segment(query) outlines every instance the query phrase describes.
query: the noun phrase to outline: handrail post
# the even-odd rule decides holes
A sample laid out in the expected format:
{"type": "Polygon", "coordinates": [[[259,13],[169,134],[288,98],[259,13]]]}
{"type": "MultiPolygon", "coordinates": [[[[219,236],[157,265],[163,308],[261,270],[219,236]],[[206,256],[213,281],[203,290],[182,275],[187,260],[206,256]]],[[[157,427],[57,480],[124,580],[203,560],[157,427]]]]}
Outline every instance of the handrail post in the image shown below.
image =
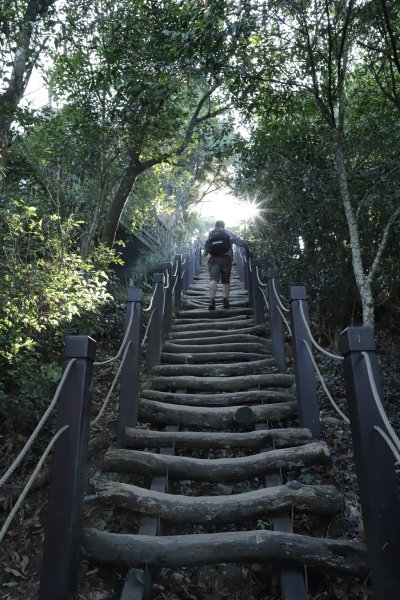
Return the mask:
{"type": "Polygon", "coordinates": [[[124,334],[125,334],[132,315],[132,324],[127,339],[127,343],[132,342],[127,352],[125,361],[121,371],[117,434],[117,447],[124,447],[125,427],[135,427],[137,422],[139,398],[140,386],[140,362],[142,331],[143,310],[142,299],[142,290],[138,288],[128,288],[125,318],[124,334]]]}
{"type": "Polygon", "coordinates": [[[287,372],[285,352],[283,322],[281,314],[279,312],[277,299],[274,292],[274,283],[275,285],[276,292],[279,296],[279,270],[270,268],[267,271],[268,288],[269,298],[269,304],[270,324],[272,349],[279,372],[283,373],[287,372]]]}
{"type": "Polygon", "coordinates": [[[189,259],[188,268],[189,266],[188,279],[188,288],[192,283],[194,278],[195,270],[195,262],[194,248],[192,243],[189,248],[188,261],[189,259]]]}
{"type": "Polygon", "coordinates": [[[171,329],[172,319],[172,289],[173,285],[172,274],[172,266],[171,262],[164,262],[163,265],[163,270],[168,272],[168,285],[165,289],[164,287],[165,293],[164,311],[163,318],[163,338],[165,338],[168,334],[171,329]]]}
{"type": "Polygon", "coordinates": [[[249,264],[248,259],[246,259],[242,254],[243,266],[243,273],[244,271],[243,278],[243,282],[245,290],[248,291],[249,289],[249,264]]]}
{"type": "Polygon", "coordinates": [[[183,273],[182,281],[182,288],[184,294],[187,290],[190,284],[189,283],[189,255],[189,253],[182,254],[182,275],[183,273]]]}
{"type": "Polygon", "coordinates": [[[58,403],[57,431],[66,425],[70,426],[55,444],[48,504],[40,582],[39,600],[71,600],[76,583],[80,545],[84,484],[84,474],[86,469],[89,433],[91,395],[90,390],[93,367],[96,351],[96,342],[88,336],[70,336],[66,338],[64,369],[73,357],[77,359],[63,386],[58,403]]]}
{"type": "Polygon", "coordinates": [[[374,378],[378,392],[381,397],[381,386],[372,327],[348,327],[340,334],[339,341],[341,351],[344,357],[343,366],[357,475],[373,592],[375,600],[397,600],[399,596],[400,580],[399,558],[400,554],[400,506],[398,484],[394,467],[394,456],[384,440],[373,426],[378,426],[387,434],[387,429],[379,413],[370,384],[366,362],[361,352],[366,352],[370,360],[374,378]]]}
{"type": "Polygon", "coordinates": [[[196,247],[196,274],[197,276],[200,272],[201,268],[202,248],[201,243],[202,242],[198,241],[196,247]]]}
{"type": "Polygon", "coordinates": [[[149,371],[160,362],[162,338],[163,312],[164,312],[164,273],[154,273],[152,280],[152,291],[154,294],[154,299],[153,308],[154,314],[150,313],[150,318],[152,318],[149,329],[149,335],[148,352],[147,365],[149,371]]]}
{"type": "Polygon", "coordinates": [[[182,254],[176,254],[174,258],[176,262],[176,268],[175,266],[176,274],[174,284],[175,288],[174,301],[174,306],[176,310],[181,308],[182,298],[182,254]]]}
{"type": "Polygon", "coordinates": [[[244,271],[243,258],[242,253],[243,251],[241,247],[234,245],[235,251],[235,257],[237,269],[240,281],[244,283],[244,271]]]}
{"type": "Polygon", "coordinates": [[[254,307],[254,275],[255,275],[252,264],[252,259],[249,257],[247,257],[248,273],[248,289],[249,307],[255,308],[254,307]]]}
{"type": "Polygon", "coordinates": [[[314,368],[309,354],[305,345],[304,341],[309,341],[309,336],[300,311],[300,303],[302,306],[307,325],[309,322],[309,315],[307,294],[305,286],[291,286],[289,292],[290,308],[295,370],[296,392],[298,403],[300,421],[300,425],[310,429],[315,439],[320,438],[320,419],[314,368]]]}
{"type": "Polygon", "coordinates": [[[264,323],[265,319],[264,312],[264,304],[262,295],[257,277],[257,268],[261,266],[261,261],[258,259],[250,259],[252,267],[252,271],[253,275],[252,279],[253,289],[253,303],[255,323],[257,325],[264,323]]]}

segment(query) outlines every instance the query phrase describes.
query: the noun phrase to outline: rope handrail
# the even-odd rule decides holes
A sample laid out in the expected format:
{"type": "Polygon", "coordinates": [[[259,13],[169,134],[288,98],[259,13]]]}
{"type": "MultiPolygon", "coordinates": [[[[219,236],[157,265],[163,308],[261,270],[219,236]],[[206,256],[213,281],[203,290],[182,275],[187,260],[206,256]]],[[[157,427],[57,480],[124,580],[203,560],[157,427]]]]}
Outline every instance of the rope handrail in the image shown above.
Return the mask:
{"type": "Polygon", "coordinates": [[[396,461],[396,464],[400,464],[400,453],[393,442],[392,441],[389,437],[380,427],[375,425],[374,430],[378,432],[384,440],[392,452],[396,461]]]}
{"type": "Polygon", "coordinates": [[[125,346],[128,336],[130,332],[133,320],[133,318],[134,312],[132,308],[129,322],[123,339],[119,349],[117,353],[114,357],[99,362],[99,361],[93,363],[93,366],[103,366],[107,364],[109,364],[117,360],[120,356],[125,346]]]}
{"type": "Polygon", "coordinates": [[[19,454],[7,470],[5,474],[0,478],[0,488],[7,481],[17,468],[25,457],[41,430],[56,404],[58,400],[64,384],[73,365],[77,360],[77,358],[72,358],[67,365],[51,402],[34,430],[22,449],[19,454]]]}
{"type": "Polygon", "coordinates": [[[264,299],[267,309],[268,311],[269,309],[269,305],[268,300],[265,293],[264,294],[264,290],[260,287],[257,289],[259,289],[264,299]]]}
{"type": "Polygon", "coordinates": [[[368,377],[375,402],[379,413],[387,429],[392,441],[396,447],[398,452],[400,452],[400,440],[389,421],[383,406],[377,390],[372,370],[372,366],[368,355],[366,351],[362,351],[361,353],[366,363],[368,377]]]}
{"type": "Polygon", "coordinates": [[[30,490],[32,485],[43,465],[48,455],[56,442],[63,433],[71,426],[65,425],[52,438],[38,462],[33,472],[29,478],[17,501],[4,523],[0,531],[0,545],[3,540],[6,533],[11,523],[30,490]]]}
{"type": "Polygon", "coordinates": [[[178,281],[178,277],[176,275],[174,284],[172,288],[172,294],[174,293],[175,289],[176,286],[178,281]]]}
{"type": "Polygon", "coordinates": [[[183,266],[187,261],[187,257],[186,257],[181,261],[181,265],[183,266]]]}
{"type": "Polygon", "coordinates": [[[278,305],[277,307],[276,307],[282,318],[286,326],[290,337],[292,337],[292,332],[289,324],[287,320],[278,305]]]}
{"type": "Polygon", "coordinates": [[[261,281],[259,274],[259,267],[257,264],[256,269],[256,275],[259,285],[263,287],[266,287],[268,284],[261,281]]]}
{"type": "Polygon", "coordinates": [[[166,281],[166,284],[163,285],[164,289],[168,289],[169,287],[170,276],[169,275],[169,270],[167,269],[165,269],[164,273],[166,281]]]}
{"type": "Polygon", "coordinates": [[[319,369],[312,352],[311,348],[306,340],[302,340],[307,349],[315,370],[318,376],[324,390],[331,404],[336,411],[342,418],[347,424],[350,424],[350,420],[348,418],[341,410],[337,405],[333,399],[326,385],[323,377],[319,369]]]}
{"type": "Polygon", "coordinates": [[[277,293],[277,292],[275,284],[275,280],[273,276],[271,279],[272,281],[272,285],[274,293],[275,296],[279,306],[285,312],[289,312],[289,309],[284,306],[282,302],[277,293]]]}
{"type": "Polygon", "coordinates": [[[155,312],[159,309],[155,308],[154,308],[150,315],[149,321],[148,321],[144,336],[141,344],[142,349],[147,339],[147,337],[152,318],[155,312]]]}
{"type": "Polygon", "coordinates": [[[176,260],[176,265],[175,272],[173,273],[173,277],[174,279],[177,275],[179,264],[179,260],[176,260]]]}
{"type": "Polygon", "coordinates": [[[127,354],[129,349],[132,344],[132,341],[129,341],[126,346],[123,356],[118,368],[117,372],[111,385],[108,393],[98,414],[91,422],[91,426],[95,425],[102,416],[111,396],[124,364],[126,359],[127,354]]]}
{"type": "Polygon", "coordinates": [[[302,301],[299,301],[300,311],[307,333],[312,344],[317,349],[322,353],[335,360],[343,361],[344,357],[334,354],[326,350],[319,345],[316,341],[313,336],[310,328],[305,317],[302,301]]]}
{"type": "Polygon", "coordinates": [[[151,310],[154,300],[155,296],[156,288],[155,288],[152,293],[149,306],[145,309],[143,309],[143,312],[147,312],[151,310]]]}

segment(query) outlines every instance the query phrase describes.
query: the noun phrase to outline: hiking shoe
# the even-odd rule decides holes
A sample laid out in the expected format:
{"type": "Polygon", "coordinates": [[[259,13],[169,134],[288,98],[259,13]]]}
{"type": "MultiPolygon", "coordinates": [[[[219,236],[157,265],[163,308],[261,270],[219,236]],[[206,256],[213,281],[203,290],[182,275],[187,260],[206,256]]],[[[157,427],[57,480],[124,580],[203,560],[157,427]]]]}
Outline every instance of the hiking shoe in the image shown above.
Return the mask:
{"type": "Polygon", "coordinates": [[[230,304],[228,298],[223,298],[223,306],[225,309],[229,309],[230,308],[230,304]]]}
{"type": "Polygon", "coordinates": [[[215,300],[211,300],[209,305],[208,310],[215,310],[216,306],[215,305],[215,300]]]}

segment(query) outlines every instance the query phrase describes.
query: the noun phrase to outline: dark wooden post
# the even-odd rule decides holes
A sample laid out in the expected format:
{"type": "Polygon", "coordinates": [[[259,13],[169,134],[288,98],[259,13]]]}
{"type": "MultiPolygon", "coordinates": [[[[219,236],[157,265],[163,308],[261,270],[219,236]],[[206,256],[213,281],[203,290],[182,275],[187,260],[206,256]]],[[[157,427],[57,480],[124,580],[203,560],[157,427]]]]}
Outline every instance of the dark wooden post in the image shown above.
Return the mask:
{"type": "Polygon", "coordinates": [[[249,266],[248,259],[246,259],[242,254],[243,266],[243,273],[244,271],[243,278],[244,287],[248,292],[249,286],[249,266]]]}
{"type": "Polygon", "coordinates": [[[164,273],[154,273],[152,281],[153,286],[152,289],[154,296],[153,306],[149,316],[152,319],[149,328],[149,338],[147,363],[148,369],[151,370],[155,365],[159,364],[160,360],[162,339],[162,330],[164,306],[164,273]]]}
{"type": "Polygon", "coordinates": [[[366,361],[361,352],[366,352],[370,360],[378,393],[382,399],[379,371],[375,349],[373,331],[372,327],[349,327],[340,334],[340,348],[344,356],[343,365],[358,482],[374,598],[378,600],[395,600],[399,599],[400,581],[400,512],[399,489],[394,467],[394,456],[384,440],[373,426],[378,426],[387,434],[389,434],[376,405],[369,379],[366,361]]]}
{"type": "Polygon", "coordinates": [[[278,269],[267,269],[268,290],[271,338],[272,350],[280,373],[286,373],[287,369],[286,364],[283,323],[282,317],[278,310],[279,305],[274,290],[274,285],[279,298],[279,273],[278,269]]]}
{"type": "Polygon", "coordinates": [[[238,272],[241,282],[244,282],[245,277],[244,270],[244,266],[243,251],[241,247],[237,246],[235,246],[235,250],[237,267],[238,272]]]}
{"type": "Polygon", "coordinates": [[[248,267],[248,288],[249,306],[253,308],[254,308],[254,275],[255,275],[252,264],[252,259],[249,257],[247,257],[247,261],[246,263],[248,267]]]}
{"type": "Polygon", "coordinates": [[[140,358],[141,350],[143,309],[142,302],[142,290],[138,288],[128,288],[124,331],[125,334],[132,315],[132,322],[127,339],[127,343],[132,342],[127,352],[125,361],[121,371],[118,416],[117,441],[117,447],[123,447],[124,443],[124,439],[125,427],[135,427],[137,422],[138,409],[140,385],[140,358]]]}
{"type": "Polygon", "coordinates": [[[86,467],[90,418],[90,407],[91,397],[90,390],[93,366],[96,350],[96,342],[88,336],[71,336],[66,339],[64,371],[71,358],[77,358],[63,386],[58,403],[58,411],[57,430],[68,424],[69,428],[59,439],[55,445],[48,505],[40,583],[39,600],[71,600],[74,591],[79,558],[85,471],[86,467]]]}
{"type": "Polygon", "coordinates": [[[163,270],[168,272],[167,278],[168,282],[168,286],[164,288],[165,292],[164,312],[163,317],[163,338],[165,338],[168,334],[171,329],[172,319],[172,289],[173,285],[172,268],[172,264],[169,262],[165,262],[163,265],[163,270]]]}
{"type": "Polygon", "coordinates": [[[195,249],[193,244],[191,244],[189,250],[189,287],[192,283],[194,278],[195,272],[195,249]]]}
{"type": "Polygon", "coordinates": [[[182,254],[175,254],[175,266],[176,274],[174,284],[175,288],[174,293],[174,303],[175,309],[181,309],[182,297],[182,254]]]}
{"type": "Polygon", "coordinates": [[[258,281],[257,272],[257,268],[261,266],[261,261],[258,259],[250,259],[252,268],[253,301],[254,315],[256,325],[261,324],[265,322],[264,309],[264,302],[262,293],[260,289],[260,285],[258,281]]]}
{"type": "Polygon", "coordinates": [[[301,426],[309,428],[312,433],[314,438],[320,438],[320,420],[317,396],[315,372],[309,353],[303,340],[307,341],[311,347],[309,336],[300,311],[300,303],[301,303],[306,321],[309,325],[309,314],[306,288],[303,286],[291,286],[289,294],[292,334],[293,340],[294,360],[296,387],[296,393],[298,402],[300,422],[301,426]]]}
{"type": "Polygon", "coordinates": [[[183,273],[182,281],[182,285],[183,293],[185,293],[190,285],[189,280],[189,253],[184,253],[186,254],[182,254],[182,275],[183,273]]]}
{"type": "Polygon", "coordinates": [[[201,268],[202,248],[201,243],[199,240],[196,245],[196,274],[197,276],[200,272],[201,268]]]}

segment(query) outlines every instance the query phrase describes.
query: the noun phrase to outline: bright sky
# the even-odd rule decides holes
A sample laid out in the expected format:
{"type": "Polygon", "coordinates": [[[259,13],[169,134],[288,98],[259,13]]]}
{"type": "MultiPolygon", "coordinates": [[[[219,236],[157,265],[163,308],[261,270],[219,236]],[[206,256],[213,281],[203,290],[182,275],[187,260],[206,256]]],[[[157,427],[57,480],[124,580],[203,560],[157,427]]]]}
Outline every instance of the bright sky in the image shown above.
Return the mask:
{"type": "Polygon", "coordinates": [[[258,210],[254,204],[246,200],[240,200],[232,195],[228,190],[220,190],[209,194],[196,208],[203,217],[210,218],[214,220],[223,220],[228,228],[233,228],[250,221],[257,216],[258,210]]]}
{"type": "Polygon", "coordinates": [[[31,108],[38,109],[46,105],[49,101],[49,97],[47,87],[43,79],[38,71],[34,68],[30,79],[23,99],[21,103],[23,105],[29,104],[31,108]]]}

